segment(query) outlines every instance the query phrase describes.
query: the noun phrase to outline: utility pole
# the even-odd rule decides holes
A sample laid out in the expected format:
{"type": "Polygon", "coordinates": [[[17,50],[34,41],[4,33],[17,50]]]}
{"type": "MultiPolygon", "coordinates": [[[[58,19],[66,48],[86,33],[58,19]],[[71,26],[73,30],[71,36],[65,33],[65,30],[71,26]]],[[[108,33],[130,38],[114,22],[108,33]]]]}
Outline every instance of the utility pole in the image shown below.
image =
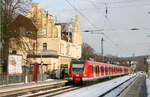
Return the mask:
{"type": "Polygon", "coordinates": [[[3,54],[3,46],[2,39],[3,41],[2,37],[2,33],[3,35],[2,30],[2,0],[0,0],[0,73],[2,73],[3,65],[2,66],[3,62],[3,56],[2,58],[3,54]]]}
{"type": "Polygon", "coordinates": [[[102,36],[101,43],[101,52],[102,58],[104,53],[103,44],[104,40],[102,36]]]}
{"type": "Polygon", "coordinates": [[[101,51],[102,61],[104,61],[104,54],[103,56],[104,52],[103,45],[104,40],[102,36],[101,41],[101,51]]]}

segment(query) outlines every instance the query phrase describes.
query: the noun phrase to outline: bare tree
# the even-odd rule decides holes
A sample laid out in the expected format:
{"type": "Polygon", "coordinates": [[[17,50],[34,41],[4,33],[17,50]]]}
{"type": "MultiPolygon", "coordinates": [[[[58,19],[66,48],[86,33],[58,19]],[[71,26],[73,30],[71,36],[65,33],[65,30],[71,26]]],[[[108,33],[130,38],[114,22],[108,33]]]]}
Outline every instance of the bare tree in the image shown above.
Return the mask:
{"type": "MultiPolygon", "coordinates": [[[[17,15],[21,14],[25,14],[25,13],[27,9],[28,8],[29,8],[32,2],[32,0],[2,0],[2,26],[3,24],[2,28],[3,36],[2,35],[3,41],[3,56],[5,64],[7,64],[7,59],[9,52],[9,48],[10,40],[11,38],[15,38],[16,43],[18,43],[18,47],[22,48],[23,46],[20,45],[28,45],[21,42],[23,42],[22,39],[23,34],[19,34],[21,33],[20,30],[16,31],[15,31],[11,29],[10,28],[9,26],[14,20],[17,16],[17,15]]],[[[16,29],[15,27],[14,29],[16,29]]]]}
{"type": "Polygon", "coordinates": [[[82,43],[82,58],[85,59],[93,58],[95,61],[107,63],[108,62],[113,64],[127,66],[127,62],[126,61],[122,59],[117,57],[118,56],[114,56],[110,54],[105,56],[101,56],[101,54],[95,52],[95,51],[90,45],[86,43],[82,43]]]}
{"type": "Polygon", "coordinates": [[[91,57],[95,57],[93,56],[95,52],[95,51],[90,45],[86,43],[82,43],[82,58],[85,59],[89,59],[91,57]]]}
{"type": "Polygon", "coordinates": [[[147,72],[147,64],[148,64],[145,58],[144,58],[137,60],[136,69],[134,70],[139,71],[143,71],[147,72]]]}

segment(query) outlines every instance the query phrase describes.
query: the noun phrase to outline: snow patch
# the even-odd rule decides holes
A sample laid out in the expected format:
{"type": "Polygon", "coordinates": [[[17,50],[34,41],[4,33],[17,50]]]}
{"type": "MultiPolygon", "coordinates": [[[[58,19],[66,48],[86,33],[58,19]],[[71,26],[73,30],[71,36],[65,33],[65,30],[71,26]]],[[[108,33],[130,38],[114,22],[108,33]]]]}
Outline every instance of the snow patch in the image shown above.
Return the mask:
{"type": "Polygon", "coordinates": [[[122,77],[111,80],[110,80],[100,83],[87,87],[86,87],[79,89],[69,92],[59,95],[55,96],[58,97],[98,97],[107,91],[117,86],[121,83],[136,75],[137,74],[131,74],[133,75],[129,75],[122,77]]]}
{"type": "Polygon", "coordinates": [[[147,76],[146,82],[147,92],[147,97],[150,97],[150,77],[147,76]]]}

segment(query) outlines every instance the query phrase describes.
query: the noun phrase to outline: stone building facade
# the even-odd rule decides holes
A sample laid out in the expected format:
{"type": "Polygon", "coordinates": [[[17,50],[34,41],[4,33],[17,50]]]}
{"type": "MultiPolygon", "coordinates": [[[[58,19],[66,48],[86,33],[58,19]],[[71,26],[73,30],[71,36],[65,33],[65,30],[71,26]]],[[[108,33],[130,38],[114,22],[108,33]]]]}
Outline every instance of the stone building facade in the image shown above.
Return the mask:
{"type": "Polygon", "coordinates": [[[27,57],[28,63],[25,65],[33,64],[36,62],[39,66],[39,71],[40,73],[42,69],[43,71],[43,73],[52,72],[55,70],[58,74],[58,77],[61,72],[61,71],[64,70],[67,75],[69,68],[71,59],[77,59],[81,58],[81,42],[80,28],[79,17],[77,16],[76,15],[74,23],[55,23],[55,22],[52,15],[49,15],[45,10],[41,9],[39,9],[39,4],[32,4],[32,9],[27,11],[27,13],[26,17],[30,18],[38,29],[37,34],[37,39],[36,50],[34,54],[28,54],[27,57]]]}

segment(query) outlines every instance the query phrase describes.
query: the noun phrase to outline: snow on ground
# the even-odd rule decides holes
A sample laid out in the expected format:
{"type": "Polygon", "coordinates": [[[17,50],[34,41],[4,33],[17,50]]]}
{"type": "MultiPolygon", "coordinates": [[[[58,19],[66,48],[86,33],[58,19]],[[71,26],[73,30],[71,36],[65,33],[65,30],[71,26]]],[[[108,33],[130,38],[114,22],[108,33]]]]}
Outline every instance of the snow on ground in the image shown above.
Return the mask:
{"type": "MultiPolygon", "coordinates": [[[[33,82],[26,83],[20,82],[22,83],[18,83],[6,84],[0,85],[0,87],[13,86],[19,85],[32,84],[36,82],[33,82]]],[[[48,79],[44,81],[39,81],[36,83],[39,83],[44,82],[42,83],[50,81],[54,81],[54,79],[48,79]]]]}
{"type": "Polygon", "coordinates": [[[69,92],[55,96],[56,97],[97,97],[109,90],[115,87],[121,83],[127,80],[133,76],[137,75],[135,74],[131,74],[133,75],[129,75],[121,77],[115,79],[100,83],[87,87],[86,87],[79,89],[69,92]]]}
{"type": "Polygon", "coordinates": [[[50,92],[56,90],[57,90],[61,89],[66,88],[71,86],[64,86],[66,87],[55,88],[50,90],[46,90],[40,91],[36,93],[28,94],[20,96],[17,97],[27,97],[32,96],[43,93],[50,92]]]}
{"type": "Polygon", "coordinates": [[[136,77],[133,78],[124,83],[118,87],[116,88],[112,91],[105,95],[104,97],[117,97],[123,90],[124,92],[124,89],[130,85],[136,78],[136,77]]]}
{"type": "Polygon", "coordinates": [[[146,81],[147,93],[147,97],[150,97],[150,75],[148,78],[148,75],[146,81]]]}

